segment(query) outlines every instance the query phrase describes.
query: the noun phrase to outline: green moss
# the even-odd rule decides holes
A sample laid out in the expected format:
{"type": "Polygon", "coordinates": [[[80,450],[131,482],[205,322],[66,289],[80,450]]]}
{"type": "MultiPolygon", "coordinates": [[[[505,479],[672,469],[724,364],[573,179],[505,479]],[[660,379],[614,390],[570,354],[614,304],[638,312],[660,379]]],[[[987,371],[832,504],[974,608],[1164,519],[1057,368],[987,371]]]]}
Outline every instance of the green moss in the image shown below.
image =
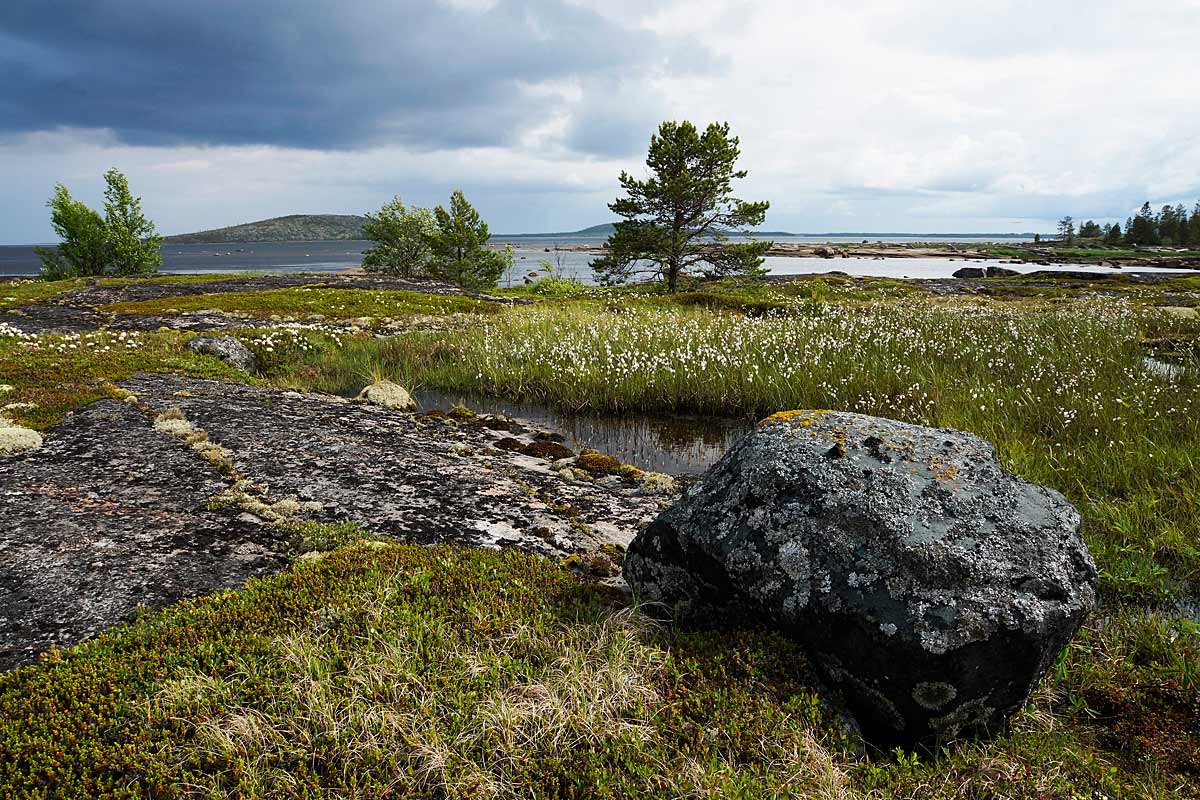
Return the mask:
{"type": "Polygon", "coordinates": [[[313,314],[332,319],[351,319],[363,317],[391,317],[421,314],[432,315],[463,313],[482,314],[498,312],[502,306],[496,303],[455,295],[435,295],[409,291],[350,289],[308,286],[245,292],[227,292],[186,296],[173,296],[152,300],[115,303],[102,307],[103,311],[122,314],[166,314],[213,309],[260,318],[276,316],[306,317],[313,314]]]}
{"type": "Polygon", "coordinates": [[[592,474],[618,474],[623,466],[619,459],[610,455],[591,452],[585,452],[576,458],[576,465],[592,474]]]}

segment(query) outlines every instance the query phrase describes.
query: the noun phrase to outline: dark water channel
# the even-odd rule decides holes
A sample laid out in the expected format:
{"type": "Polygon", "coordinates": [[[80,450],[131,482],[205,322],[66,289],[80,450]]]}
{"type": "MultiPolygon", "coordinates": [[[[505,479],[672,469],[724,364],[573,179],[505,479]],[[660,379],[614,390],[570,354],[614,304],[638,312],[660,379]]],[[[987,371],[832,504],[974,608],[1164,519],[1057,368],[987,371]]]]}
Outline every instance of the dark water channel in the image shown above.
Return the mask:
{"type": "Polygon", "coordinates": [[[462,404],[481,414],[505,415],[531,422],[537,427],[559,432],[566,436],[565,445],[576,451],[591,448],[647,470],[676,475],[696,475],[703,472],[720,458],[728,448],[751,428],[751,421],[709,417],[648,414],[603,415],[573,413],[538,404],[506,401],[498,398],[429,389],[418,389],[412,393],[423,411],[438,408],[444,410],[462,404]]]}

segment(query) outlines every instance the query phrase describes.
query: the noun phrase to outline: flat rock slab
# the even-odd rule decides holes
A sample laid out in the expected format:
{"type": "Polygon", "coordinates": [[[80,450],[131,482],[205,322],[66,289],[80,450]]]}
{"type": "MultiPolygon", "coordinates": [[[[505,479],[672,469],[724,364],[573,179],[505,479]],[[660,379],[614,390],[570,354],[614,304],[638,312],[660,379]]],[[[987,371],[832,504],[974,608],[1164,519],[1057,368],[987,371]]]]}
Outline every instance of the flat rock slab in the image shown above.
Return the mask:
{"type": "MultiPolygon", "coordinates": [[[[106,400],[90,405],[47,433],[46,446],[40,451],[0,460],[0,670],[19,666],[49,647],[71,645],[128,616],[138,605],[156,606],[242,584],[247,578],[279,570],[290,558],[287,539],[265,521],[237,509],[208,510],[208,501],[229,487],[229,481],[181,441],[153,429],[151,416],[125,402],[106,400]]],[[[549,462],[491,447],[510,432],[466,426],[329,397],[163,375],[140,374],[121,384],[155,411],[178,407],[192,424],[229,451],[239,474],[266,487],[272,500],[292,496],[322,505],[306,517],[316,521],[356,521],[372,533],[423,544],[450,543],[474,546],[511,547],[552,556],[594,549],[605,543],[627,544],[671,499],[640,495],[614,478],[591,482],[561,478],[549,462]]]]}
{"type": "Polygon", "coordinates": [[[207,511],[206,501],[225,486],[224,481],[178,442],[154,431],[144,414],[122,402],[98,401],[50,432],[41,451],[0,460],[0,671],[19,666],[51,646],[66,646],[91,636],[123,618],[140,605],[157,606],[242,583],[251,577],[278,570],[286,563],[279,535],[272,528],[238,518],[238,511],[207,511]]]}

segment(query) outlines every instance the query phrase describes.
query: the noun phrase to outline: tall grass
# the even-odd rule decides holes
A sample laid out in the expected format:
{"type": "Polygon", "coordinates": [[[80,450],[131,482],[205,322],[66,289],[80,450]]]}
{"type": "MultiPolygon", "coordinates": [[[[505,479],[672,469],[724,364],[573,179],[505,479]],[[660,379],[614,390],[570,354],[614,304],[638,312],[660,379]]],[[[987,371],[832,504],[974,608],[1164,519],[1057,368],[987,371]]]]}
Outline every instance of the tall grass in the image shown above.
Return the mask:
{"type": "Polygon", "coordinates": [[[351,341],[338,351],[314,353],[284,370],[284,379],[307,387],[344,392],[358,389],[367,376],[386,376],[401,382],[540,401],[580,411],[673,411],[755,417],[790,408],[832,408],[975,432],[994,443],[1007,466],[1027,478],[1059,488],[1083,508],[1092,545],[1104,566],[1107,588],[1123,593],[1163,595],[1173,580],[1200,578],[1200,472],[1194,455],[1200,442],[1196,369],[1186,369],[1171,377],[1146,366],[1138,339],[1146,329],[1191,324],[1163,318],[1123,300],[1080,300],[1047,307],[909,300],[856,305],[796,302],[789,311],[755,316],[697,307],[633,303],[624,308],[582,304],[526,307],[487,317],[465,330],[412,334],[383,341],[351,341]]]}

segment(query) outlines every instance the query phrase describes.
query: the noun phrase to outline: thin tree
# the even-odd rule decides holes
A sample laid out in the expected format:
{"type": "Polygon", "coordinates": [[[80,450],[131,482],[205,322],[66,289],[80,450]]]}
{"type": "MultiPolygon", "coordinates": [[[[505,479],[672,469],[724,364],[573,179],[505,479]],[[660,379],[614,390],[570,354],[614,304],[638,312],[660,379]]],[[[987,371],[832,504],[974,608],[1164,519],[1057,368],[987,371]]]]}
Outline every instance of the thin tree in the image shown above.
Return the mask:
{"type": "Polygon", "coordinates": [[[145,217],[141,209],[141,199],[132,195],[126,177],[114,167],[106,173],[105,208],[106,247],[108,252],[109,267],[118,275],[135,275],[153,272],[163,263],[160,251],[162,239],[156,232],[154,223],[145,217]]]}
{"type": "Polygon", "coordinates": [[[748,202],[732,197],[733,180],[745,178],[748,172],[734,168],[740,153],[738,138],[730,135],[729,124],[710,124],[702,135],[691,122],[663,122],[650,142],[647,164],[652,177],[641,181],[622,171],[619,181],[626,194],[608,207],[624,220],[617,222],[607,242],[608,254],[592,262],[593,271],[602,283],[621,283],[640,273],[656,274],[665,281],[669,292],[677,292],[680,278],[698,271],[710,276],[740,275],[755,277],[762,274],[763,257],[773,242],[728,243],[728,231],[761,226],[769,206],[769,202],[748,202]]]}
{"type": "Polygon", "coordinates": [[[1075,235],[1075,228],[1073,218],[1069,216],[1065,216],[1062,220],[1060,220],[1057,226],[1059,238],[1062,242],[1069,244],[1073,242],[1075,235]]]}

